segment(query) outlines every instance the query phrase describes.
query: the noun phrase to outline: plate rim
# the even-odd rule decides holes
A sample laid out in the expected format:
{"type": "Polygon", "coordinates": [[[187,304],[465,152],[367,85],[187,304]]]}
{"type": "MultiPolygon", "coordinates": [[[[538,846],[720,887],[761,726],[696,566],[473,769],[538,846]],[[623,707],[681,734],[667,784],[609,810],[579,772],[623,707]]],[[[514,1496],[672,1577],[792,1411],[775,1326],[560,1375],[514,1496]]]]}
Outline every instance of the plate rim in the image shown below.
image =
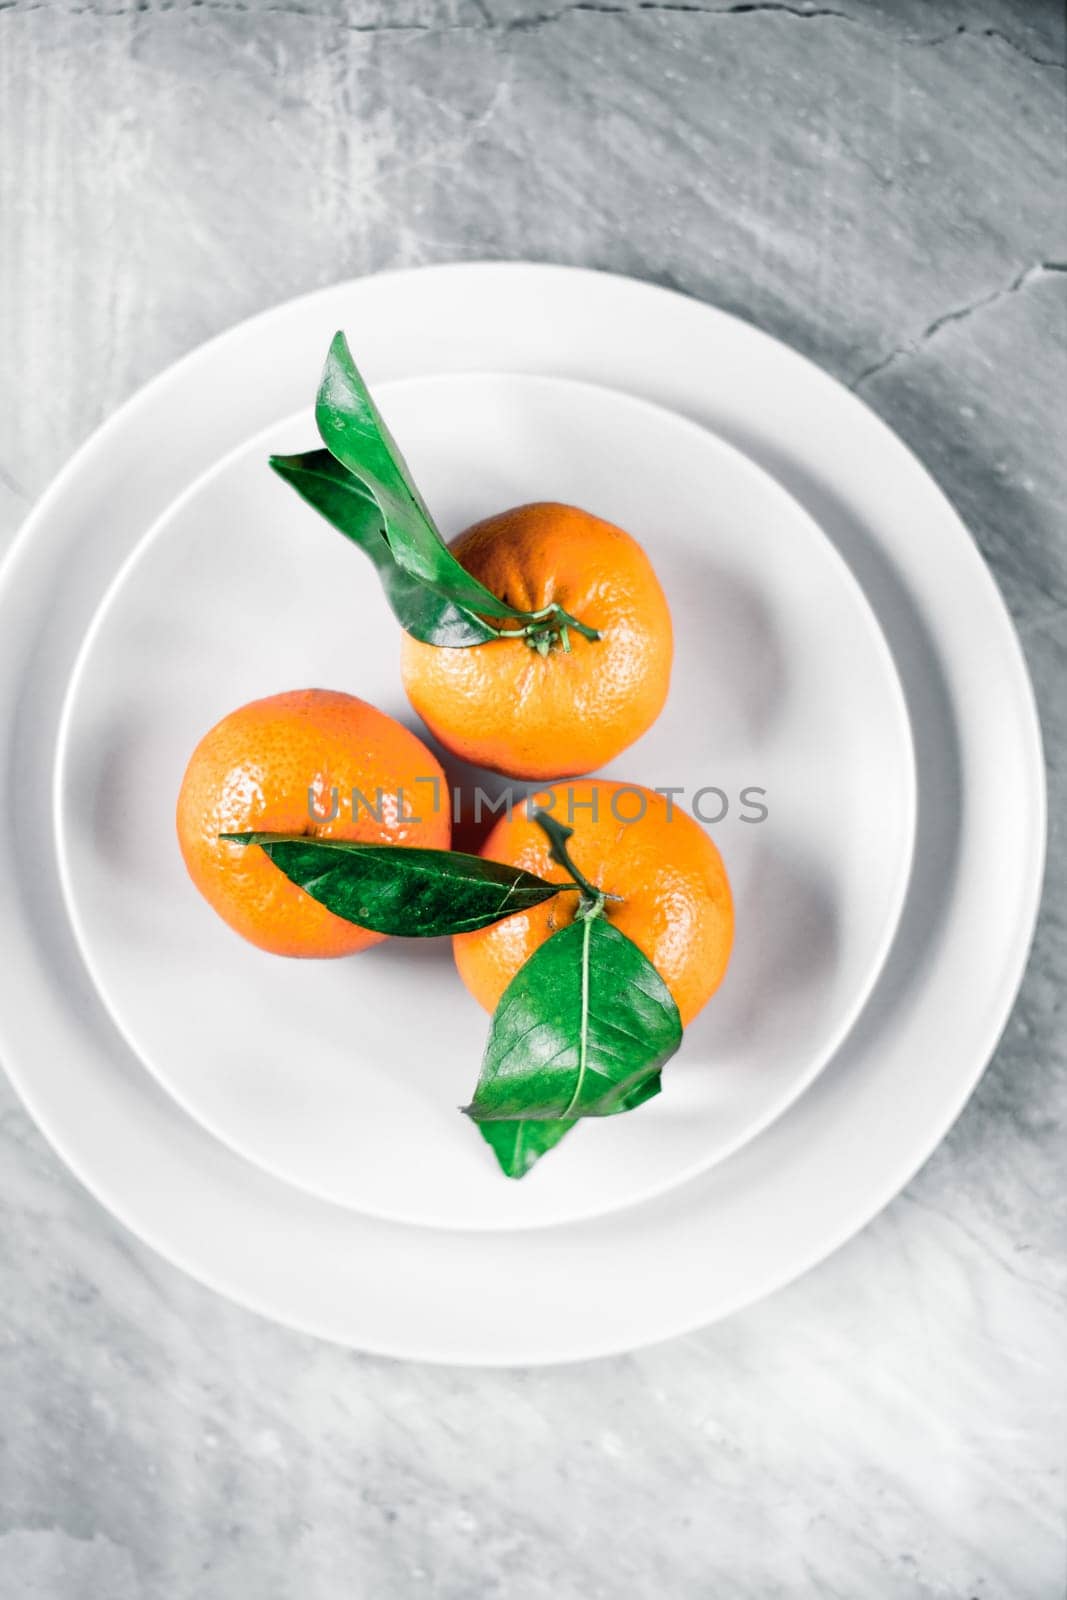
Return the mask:
{"type": "MultiPolygon", "coordinates": [[[[9,1077],[46,1139],[89,1191],[139,1238],[199,1281],[272,1319],[343,1344],[388,1355],[472,1365],[546,1364],[637,1348],[712,1322],[794,1280],[866,1225],[923,1165],[957,1118],[982,1073],[1006,1025],[1031,946],[1040,901],[1045,857],[1047,803],[1040,722],[1021,644],[999,590],[961,520],[926,468],[866,403],[806,357],[736,316],[669,289],[592,269],[519,262],[489,262],[407,269],[327,286],[257,314],[189,352],[137,392],[75,452],[28,517],[0,566],[0,606],[6,602],[37,529],[99,449],[109,444],[134,411],[229,338],[246,337],[270,317],[312,310],[376,286],[380,294],[410,287],[412,280],[449,286],[461,274],[492,275],[511,292],[524,275],[552,294],[582,301],[590,290],[641,299],[643,312],[661,311],[663,320],[697,317],[705,329],[715,325],[726,339],[740,335],[830,396],[849,402],[894,461],[920,485],[931,508],[951,524],[953,537],[999,620],[1026,769],[1022,786],[1031,823],[1019,875],[1020,887],[1009,946],[999,964],[995,992],[983,1008],[967,1069],[954,1075],[952,1091],[937,1094],[936,1118],[892,1161],[877,1184],[867,1181],[863,1200],[833,1225],[819,1222],[818,1236],[791,1254],[788,1264],[772,1262],[744,1288],[658,1326],[573,1340],[564,1348],[513,1341],[505,1352],[471,1344],[426,1346],[421,1336],[383,1340],[344,1328],[323,1314],[305,1316],[278,1307],[273,1285],[238,1288],[189,1256],[182,1244],[161,1239],[158,1220],[134,1219],[111,1174],[90,1173],[62,1130],[43,1115],[36,1085],[11,1069],[10,1029],[0,1016],[9,1077]]],[[[818,1083],[780,1120],[803,1119],[806,1102],[819,1091],[818,1083]]],[[[777,1124],[748,1148],[755,1150],[773,1141],[777,1124]]],[[[178,1127],[175,1137],[187,1141],[188,1130],[178,1127]]],[[[625,379],[608,385],[627,389],[625,379]]]]}
{"type": "Polygon", "coordinates": [[[101,982],[72,881],[66,822],[72,722],[92,652],[117,596],[150,549],[204,488],[271,434],[306,416],[308,407],[254,431],[196,475],[148,525],[117,568],[98,601],[75,655],[62,698],[56,731],[51,796],[53,844],[64,906],[82,961],[115,1028],[141,1064],[185,1115],[239,1158],[275,1179],[320,1201],[378,1221],[447,1233],[461,1226],[478,1232],[505,1233],[566,1226],[616,1215],[659,1198],[720,1165],[771,1126],[810,1087],[842,1047],[873,994],[897,936],[914,866],[918,796],[918,780],[912,724],[897,665],[872,603],[845,558],[814,517],[773,476],[734,445],[692,419],[654,401],[588,380],[538,373],[472,369],[461,372],[410,376],[375,385],[382,396],[411,384],[497,379],[589,392],[658,417],[688,436],[700,447],[718,451],[735,460],[741,473],[755,476],[808,527],[855,608],[880,667],[894,718],[894,740],[901,741],[902,781],[906,811],[891,901],[855,993],[797,1080],[725,1147],[706,1160],[693,1162],[668,1180],[646,1187],[618,1204],[592,1206],[565,1217],[514,1219],[483,1225],[413,1218],[383,1207],[359,1204],[295,1179],[200,1113],[168,1073],[158,1069],[127,1028],[108,986],[101,982]]]}

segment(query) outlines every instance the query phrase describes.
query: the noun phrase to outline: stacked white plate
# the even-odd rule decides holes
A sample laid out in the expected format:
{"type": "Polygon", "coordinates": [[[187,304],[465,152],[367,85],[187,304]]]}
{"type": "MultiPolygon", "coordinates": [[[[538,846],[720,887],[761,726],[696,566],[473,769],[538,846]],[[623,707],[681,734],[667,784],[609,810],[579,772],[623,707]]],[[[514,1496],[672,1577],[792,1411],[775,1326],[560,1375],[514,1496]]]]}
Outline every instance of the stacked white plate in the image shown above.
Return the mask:
{"type": "MultiPolygon", "coordinates": [[[[6,827],[0,841],[0,1055],[41,1128],[84,1183],[137,1234],[199,1279],[279,1320],[366,1350],[449,1362],[546,1363],[632,1347],[708,1322],[786,1282],[861,1227],[906,1181],[946,1132],[989,1058],[1018,987],[1034,922],[1043,863],[1044,795],[1039,733],[1022,657],[1005,609],[964,527],[916,460],[858,400],[803,359],[740,321],[662,290],[603,275],[537,265],[464,265],[362,279],[283,306],[207,344],[139,394],[73,459],[23,530],[0,584],[0,778],[6,827]],[[535,498],[571,501],[627,527],[647,548],[672,604],[678,650],[670,699],[656,727],[607,770],[611,777],[675,790],[711,827],[735,884],[738,937],[729,977],[667,1070],[663,1095],[634,1114],[581,1127],[520,1183],[507,1182],[458,1108],[474,1086],[487,1020],[455,978],[446,941],[386,944],[348,962],[285,963],[244,945],[216,920],[185,879],[172,824],[177,786],[196,739],[234,705],[282,689],[319,686],[350,690],[412,723],[398,680],[398,636],[368,564],[269,473],[265,457],[314,444],[311,404],[328,339],[342,327],[446,535],[488,512],[535,498]]],[[[476,773],[453,771],[469,798],[476,773]]]]}

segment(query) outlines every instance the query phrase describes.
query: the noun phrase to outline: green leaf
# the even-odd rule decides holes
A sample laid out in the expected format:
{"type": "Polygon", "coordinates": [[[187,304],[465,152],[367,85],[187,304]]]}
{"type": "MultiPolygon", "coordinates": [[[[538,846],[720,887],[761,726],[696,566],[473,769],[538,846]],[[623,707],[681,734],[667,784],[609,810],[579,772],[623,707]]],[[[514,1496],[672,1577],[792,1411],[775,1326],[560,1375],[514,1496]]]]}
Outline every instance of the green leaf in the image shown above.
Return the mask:
{"type": "Polygon", "coordinates": [[[575,1124],[575,1120],[539,1121],[525,1120],[487,1121],[478,1124],[479,1132],[492,1149],[505,1176],[517,1179],[522,1178],[544,1154],[555,1146],[575,1124]]]}
{"type": "Polygon", "coordinates": [[[316,404],[316,420],[323,442],[334,457],[358,478],[376,501],[382,513],[385,535],[397,564],[419,582],[431,586],[447,599],[481,614],[512,619],[524,618],[526,614],[513,608],[468,574],[445,544],[353,360],[343,333],[337,332],[330,348],[316,404]]]}
{"type": "Polygon", "coordinates": [[[259,845],[286,876],[334,914],[371,931],[403,937],[432,937],[469,931],[486,926],[559,894],[561,884],[548,882],[520,868],[460,852],[265,833],[247,832],[219,836],[246,845],[259,845]]]}
{"type": "Polygon", "coordinates": [[[315,509],[378,564],[390,561],[389,547],[384,535],[384,522],[377,501],[367,488],[324,447],[300,454],[271,456],[268,461],[272,469],[295,489],[315,509]]]}
{"type": "Polygon", "coordinates": [[[510,982],[494,1015],[479,1082],[468,1112],[477,1122],[516,1119],[555,1121],[614,1114],[630,1109],[659,1091],[659,1070],[680,1045],[682,1028],[675,1002],[659,974],[636,945],[600,915],[582,916],[543,943],[510,982]]]}
{"type": "MultiPolygon", "coordinates": [[[[519,1180],[577,1124],[577,1119],[549,1121],[528,1119],[481,1121],[476,1125],[484,1140],[491,1146],[504,1175],[519,1180]]],[[[619,1110],[632,1110],[660,1091],[660,1074],[658,1070],[634,1091],[619,1110]]]]}
{"type": "Polygon", "coordinates": [[[445,647],[461,647],[482,643],[496,636],[494,630],[473,613],[422,583],[398,565],[384,533],[384,517],[376,499],[364,485],[325,448],[302,454],[269,458],[272,469],[296,490],[299,495],[375,563],[390,607],[403,629],[417,640],[445,647]]]}

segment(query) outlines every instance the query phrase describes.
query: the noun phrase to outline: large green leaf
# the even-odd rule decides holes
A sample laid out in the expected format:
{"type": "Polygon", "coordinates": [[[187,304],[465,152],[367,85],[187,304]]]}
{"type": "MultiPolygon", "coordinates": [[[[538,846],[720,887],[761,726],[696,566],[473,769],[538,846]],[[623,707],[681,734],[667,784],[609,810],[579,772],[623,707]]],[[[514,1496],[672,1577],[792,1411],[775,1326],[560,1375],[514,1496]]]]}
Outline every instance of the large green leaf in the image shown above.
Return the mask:
{"type": "Polygon", "coordinates": [[[246,846],[259,845],[286,876],[334,914],[371,931],[403,937],[432,937],[475,930],[555,896],[561,888],[517,867],[460,852],[256,832],[221,835],[246,846]]]}
{"type": "Polygon", "coordinates": [[[613,1114],[630,1109],[659,1090],[659,1071],[681,1042],[682,1028],[675,1002],[659,974],[636,945],[600,915],[580,917],[547,940],[521,968],[507,988],[494,1015],[479,1082],[467,1114],[480,1122],[513,1119],[556,1121],[613,1114]]]}
{"type": "Polygon", "coordinates": [[[437,646],[460,647],[482,643],[496,636],[494,630],[473,613],[420,581],[399,565],[385,536],[383,511],[370,491],[325,448],[302,454],[270,457],[270,466],[317,511],[374,562],[393,613],[404,630],[415,638],[437,646]]]}
{"type": "Polygon", "coordinates": [[[527,615],[513,608],[468,574],[445,544],[355,364],[343,333],[337,332],[330,348],[316,404],[316,419],[323,442],[339,462],[350,470],[373,496],[382,511],[386,539],[399,566],[420,582],[432,586],[447,598],[480,614],[515,619],[527,615]]]}

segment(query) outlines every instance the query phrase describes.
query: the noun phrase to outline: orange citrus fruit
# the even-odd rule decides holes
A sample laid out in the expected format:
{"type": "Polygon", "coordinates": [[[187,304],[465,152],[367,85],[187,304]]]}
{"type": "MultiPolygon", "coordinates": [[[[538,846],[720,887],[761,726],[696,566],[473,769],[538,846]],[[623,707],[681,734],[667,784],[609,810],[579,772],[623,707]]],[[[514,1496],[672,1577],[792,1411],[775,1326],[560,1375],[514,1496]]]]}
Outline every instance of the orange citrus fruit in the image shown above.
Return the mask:
{"type": "MultiPolygon", "coordinates": [[[[481,852],[492,859],[522,867],[550,881],[567,881],[569,874],[549,857],[549,839],[529,813],[540,806],[574,831],[566,846],[577,869],[593,887],[609,895],[602,914],[643,951],[669,987],[685,1026],[701,1010],[721,982],[732,948],[734,920],[730,887],[719,851],[706,832],[683,810],[664,796],[639,786],[589,779],[545,789],[495,823],[481,852]]],[[[453,943],[458,971],[469,991],[489,1012],[495,1009],[507,985],[536,949],[553,933],[573,920],[580,902],[577,894],[569,891],[484,929],[455,936],[453,943]]]]}
{"type": "Polygon", "coordinates": [[[300,957],[336,957],[362,950],[385,937],[338,918],[288,879],[259,847],[219,839],[220,833],[258,831],[447,849],[451,830],[447,787],[439,763],[413,733],[369,703],[345,693],[310,688],[256,700],[227,715],[203,737],[189,761],[177,803],[177,831],[182,854],[193,882],[221,917],[254,945],[277,954],[300,957]]]}
{"type": "MultiPolygon", "coordinates": [[[[648,729],[662,709],[668,691],[673,651],[672,625],[666,599],[641,545],[621,529],[582,510],[556,503],[535,503],[498,514],[470,527],[451,546],[461,565],[500,598],[521,611],[534,612],[555,603],[601,637],[591,640],[572,629],[552,634],[543,653],[519,636],[464,648],[436,647],[404,636],[401,661],[404,685],[413,706],[443,747],[467,761],[510,775],[538,780],[589,772],[615,757],[648,729]]],[[[502,629],[519,627],[503,619],[502,629]]]]}

